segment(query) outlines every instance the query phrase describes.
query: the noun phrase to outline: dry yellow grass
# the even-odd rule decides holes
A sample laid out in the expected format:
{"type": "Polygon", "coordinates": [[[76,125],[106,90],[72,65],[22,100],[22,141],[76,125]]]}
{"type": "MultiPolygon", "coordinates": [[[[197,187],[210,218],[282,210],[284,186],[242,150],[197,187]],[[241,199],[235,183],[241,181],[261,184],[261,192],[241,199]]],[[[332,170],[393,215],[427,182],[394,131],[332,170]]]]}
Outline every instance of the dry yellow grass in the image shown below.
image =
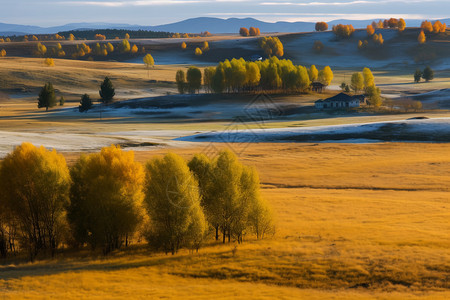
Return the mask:
{"type": "MultiPolygon", "coordinates": [[[[450,180],[450,144],[414,144],[390,143],[360,145],[338,144],[252,144],[242,152],[241,159],[259,170],[263,184],[263,194],[274,207],[277,219],[277,234],[260,242],[248,237],[244,244],[237,246],[237,252],[233,254],[234,245],[209,244],[196,255],[186,251],[174,256],[151,253],[144,247],[136,246],[108,257],[92,257],[89,252],[61,254],[56,260],[0,267],[0,290],[5,298],[64,298],[68,299],[91,298],[171,298],[204,299],[216,298],[303,299],[448,299],[450,267],[450,217],[448,184],[450,180]]],[[[153,151],[136,152],[137,159],[143,162],[155,155],[165,153],[167,148],[153,151]]],[[[205,148],[201,146],[194,148],[171,149],[187,158],[205,148]]],[[[77,155],[71,154],[66,156],[71,162],[77,155]]]]}

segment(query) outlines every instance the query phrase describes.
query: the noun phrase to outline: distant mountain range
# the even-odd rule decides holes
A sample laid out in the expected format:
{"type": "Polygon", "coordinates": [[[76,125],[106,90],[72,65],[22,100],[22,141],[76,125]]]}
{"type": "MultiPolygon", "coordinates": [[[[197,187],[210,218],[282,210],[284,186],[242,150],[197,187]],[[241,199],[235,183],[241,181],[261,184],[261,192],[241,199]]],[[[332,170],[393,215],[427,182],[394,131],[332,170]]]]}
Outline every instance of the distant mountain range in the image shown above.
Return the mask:
{"type": "MultiPolygon", "coordinates": [[[[84,30],[89,29],[111,29],[146,30],[159,31],[197,33],[204,31],[208,31],[215,34],[222,33],[237,33],[240,27],[256,27],[260,28],[261,32],[306,32],[314,30],[315,23],[311,22],[281,22],[271,23],[262,21],[252,18],[231,18],[227,19],[204,17],[198,17],[164,25],[150,26],[110,23],[72,23],[60,26],[49,27],[45,27],[0,23],[0,36],[20,35],[31,34],[52,34],[63,31],[75,30],[80,29],[84,30]]],[[[331,26],[337,24],[351,24],[356,28],[364,28],[374,20],[347,20],[335,20],[327,23],[331,26]]],[[[407,26],[420,26],[421,20],[406,20],[407,26]]],[[[440,21],[450,24],[450,19],[445,19],[440,21]]]]}

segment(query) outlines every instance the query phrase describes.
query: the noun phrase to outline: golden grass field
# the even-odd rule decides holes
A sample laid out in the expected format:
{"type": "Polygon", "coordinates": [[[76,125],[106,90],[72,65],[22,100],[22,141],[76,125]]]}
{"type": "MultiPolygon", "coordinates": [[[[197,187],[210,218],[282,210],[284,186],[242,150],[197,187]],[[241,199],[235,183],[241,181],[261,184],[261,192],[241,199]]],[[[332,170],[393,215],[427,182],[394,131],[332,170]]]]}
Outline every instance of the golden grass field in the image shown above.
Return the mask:
{"type": "MultiPolygon", "coordinates": [[[[196,254],[185,250],[174,256],[151,252],[144,244],[136,244],[106,257],[88,250],[62,252],[55,259],[28,263],[19,258],[0,262],[0,299],[124,299],[129,298],[236,299],[450,299],[450,196],[450,144],[389,143],[371,144],[262,144],[232,145],[244,163],[255,166],[260,173],[263,196],[271,203],[276,215],[276,234],[261,241],[248,237],[242,245],[209,243],[196,254]]],[[[41,58],[1,58],[0,63],[0,87],[5,94],[0,94],[0,130],[15,132],[91,133],[140,130],[223,130],[229,122],[152,122],[143,118],[130,122],[118,118],[98,121],[96,116],[82,115],[68,119],[56,117],[36,108],[37,93],[46,81],[52,81],[60,94],[68,95],[66,106],[77,106],[81,94],[87,93],[97,100],[99,83],[109,75],[117,87],[117,99],[128,99],[175,92],[177,87],[171,83],[179,66],[157,66],[149,72],[141,65],[111,62],[98,62],[55,60],[56,67],[45,67],[41,58]]],[[[387,72],[375,74],[377,83],[388,93],[409,90],[421,92],[448,87],[448,74],[430,83],[411,85],[412,77],[407,74],[387,72]]],[[[339,115],[325,118],[268,122],[265,127],[311,126],[402,119],[409,117],[404,115],[352,116],[339,115]]],[[[208,144],[168,143],[153,150],[135,151],[136,159],[143,162],[157,155],[172,151],[187,158],[212,146],[208,144]]],[[[294,103],[311,103],[321,95],[288,96],[294,103]]],[[[336,86],[353,71],[335,71],[336,86]]],[[[81,153],[64,152],[68,163],[72,164],[81,153]]],[[[448,116],[447,110],[425,113],[434,117],[448,116]]],[[[218,149],[225,145],[214,144],[218,149]]]]}
{"type": "MultiPolygon", "coordinates": [[[[136,245],[107,257],[86,252],[61,254],[56,260],[0,266],[0,287],[4,299],[22,298],[113,299],[158,297],[196,299],[225,298],[336,299],[444,299],[449,298],[450,244],[449,238],[450,228],[449,217],[450,145],[440,144],[389,143],[385,144],[252,144],[241,153],[242,161],[256,167],[260,173],[264,197],[268,199],[276,213],[277,231],[274,236],[258,242],[250,238],[233,250],[235,245],[210,243],[197,254],[186,250],[175,256],[152,253],[144,246],[136,245]]],[[[170,150],[187,158],[203,150],[206,145],[201,144],[197,147],[170,150]]],[[[136,158],[143,162],[157,154],[165,154],[167,149],[152,151],[137,151],[136,158]]],[[[68,161],[73,161],[78,155],[67,154],[68,161]]]]}

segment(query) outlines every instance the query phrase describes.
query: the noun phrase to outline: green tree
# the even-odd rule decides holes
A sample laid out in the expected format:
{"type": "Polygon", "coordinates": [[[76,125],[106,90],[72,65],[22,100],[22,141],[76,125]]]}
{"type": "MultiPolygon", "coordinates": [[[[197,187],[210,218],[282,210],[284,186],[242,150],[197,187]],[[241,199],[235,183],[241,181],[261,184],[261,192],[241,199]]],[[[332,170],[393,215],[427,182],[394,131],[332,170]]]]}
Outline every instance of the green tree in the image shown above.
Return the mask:
{"type": "Polygon", "coordinates": [[[434,79],[434,71],[428,66],[424,69],[423,73],[422,78],[425,79],[426,82],[428,82],[434,79]]]}
{"type": "Polygon", "coordinates": [[[121,53],[127,53],[131,51],[131,47],[129,41],[126,39],[124,39],[124,41],[123,39],[119,45],[119,49],[121,53]]]}
{"type": "Polygon", "coordinates": [[[91,99],[88,94],[83,94],[81,98],[79,108],[79,112],[86,112],[90,109],[92,108],[93,104],[91,99]]]}
{"type": "Polygon", "coordinates": [[[108,104],[108,103],[112,102],[113,98],[115,95],[115,89],[111,81],[108,77],[105,77],[105,78],[101,85],[100,86],[99,94],[101,98],[102,103],[108,104]]]}
{"type": "Polygon", "coordinates": [[[206,67],[204,70],[203,78],[205,89],[209,92],[213,91],[212,90],[212,82],[216,69],[215,67],[206,67]]]}
{"type": "Polygon", "coordinates": [[[351,89],[356,93],[364,89],[364,79],[363,75],[359,72],[356,72],[352,74],[351,81],[351,89]]]}
{"type": "Polygon", "coordinates": [[[49,82],[44,85],[39,94],[38,101],[38,108],[42,108],[45,107],[47,112],[49,108],[56,106],[56,100],[55,91],[53,87],[52,83],[49,82]]]}
{"type": "Polygon", "coordinates": [[[65,102],[65,100],[64,96],[61,96],[59,100],[59,106],[64,106],[65,102]]]}
{"type": "Polygon", "coordinates": [[[17,219],[20,229],[19,233],[24,248],[28,250],[31,260],[42,250],[50,250],[53,257],[58,246],[60,233],[64,219],[64,206],[68,203],[69,189],[71,181],[65,159],[54,150],[49,152],[42,146],[38,148],[29,143],[24,143],[6,156],[1,165],[0,172],[0,202],[4,203],[11,214],[17,219]]]}
{"type": "Polygon", "coordinates": [[[178,70],[176,74],[176,82],[178,90],[180,94],[184,94],[186,90],[186,81],[185,72],[182,70],[178,70]]]}
{"type": "Polygon", "coordinates": [[[101,152],[81,156],[70,171],[73,182],[70,191],[70,204],[68,208],[68,218],[72,227],[75,238],[80,244],[87,243],[94,247],[102,247],[105,254],[128,243],[128,239],[132,236],[143,215],[142,201],[143,197],[142,187],[144,176],[142,165],[134,161],[134,153],[130,151],[124,152],[117,146],[103,147],[101,152]]]}
{"type": "Polygon", "coordinates": [[[417,83],[419,83],[423,75],[422,71],[420,69],[416,69],[415,73],[414,74],[414,81],[417,83]]]}
{"type": "Polygon", "coordinates": [[[145,64],[147,68],[148,72],[148,78],[149,76],[149,68],[152,66],[154,66],[154,60],[152,56],[150,55],[152,54],[146,54],[146,55],[143,59],[143,61],[145,64]]]}
{"type": "Polygon", "coordinates": [[[200,89],[202,81],[202,74],[200,70],[196,67],[190,67],[187,72],[187,83],[188,89],[190,93],[194,93],[200,89]]]}
{"type": "Polygon", "coordinates": [[[249,87],[253,89],[254,88],[259,84],[261,76],[260,70],[258,66],[255,62],[248,62],[246,65],[246,79],[245,81],[248,86],[249,87]]]}
{"type": "Polygon", "coordinates": [[[205,218],[200,203],[200,196],[198,183],[193,174],[189,169],[184,159],[175,154],[170,153],[161,158],[156,158],[147,163],[146,168],[145,195],[145,202],[150,220],[150,226],[147,238],[151,247],[175,254],[181,247],[199,248],[204,238],[206,226],[205,218]]]}

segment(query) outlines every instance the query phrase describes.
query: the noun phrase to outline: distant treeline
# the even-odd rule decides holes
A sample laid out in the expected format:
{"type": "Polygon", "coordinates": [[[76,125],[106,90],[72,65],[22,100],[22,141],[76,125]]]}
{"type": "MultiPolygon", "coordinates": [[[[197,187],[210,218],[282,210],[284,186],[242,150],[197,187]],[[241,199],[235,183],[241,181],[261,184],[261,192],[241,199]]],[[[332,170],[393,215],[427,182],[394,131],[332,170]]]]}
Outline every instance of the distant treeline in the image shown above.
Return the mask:
{"type": "Polygon", "coordinates": [[[96,35],[102,35],[106,36],[106,39],[113,39],[117,38],[124,39],[127,33],[131,39],[136,38],[136,39],[141,38],[169,38],[174,34],[170,32],[151,31],[145,30],[136,30],[114,29],[99,29],[97,30],[76,30],[60,32],[57,34],[68,37],[71,33],[78,39],[83,39],[92,40],[96,39],[96,35]]]}

